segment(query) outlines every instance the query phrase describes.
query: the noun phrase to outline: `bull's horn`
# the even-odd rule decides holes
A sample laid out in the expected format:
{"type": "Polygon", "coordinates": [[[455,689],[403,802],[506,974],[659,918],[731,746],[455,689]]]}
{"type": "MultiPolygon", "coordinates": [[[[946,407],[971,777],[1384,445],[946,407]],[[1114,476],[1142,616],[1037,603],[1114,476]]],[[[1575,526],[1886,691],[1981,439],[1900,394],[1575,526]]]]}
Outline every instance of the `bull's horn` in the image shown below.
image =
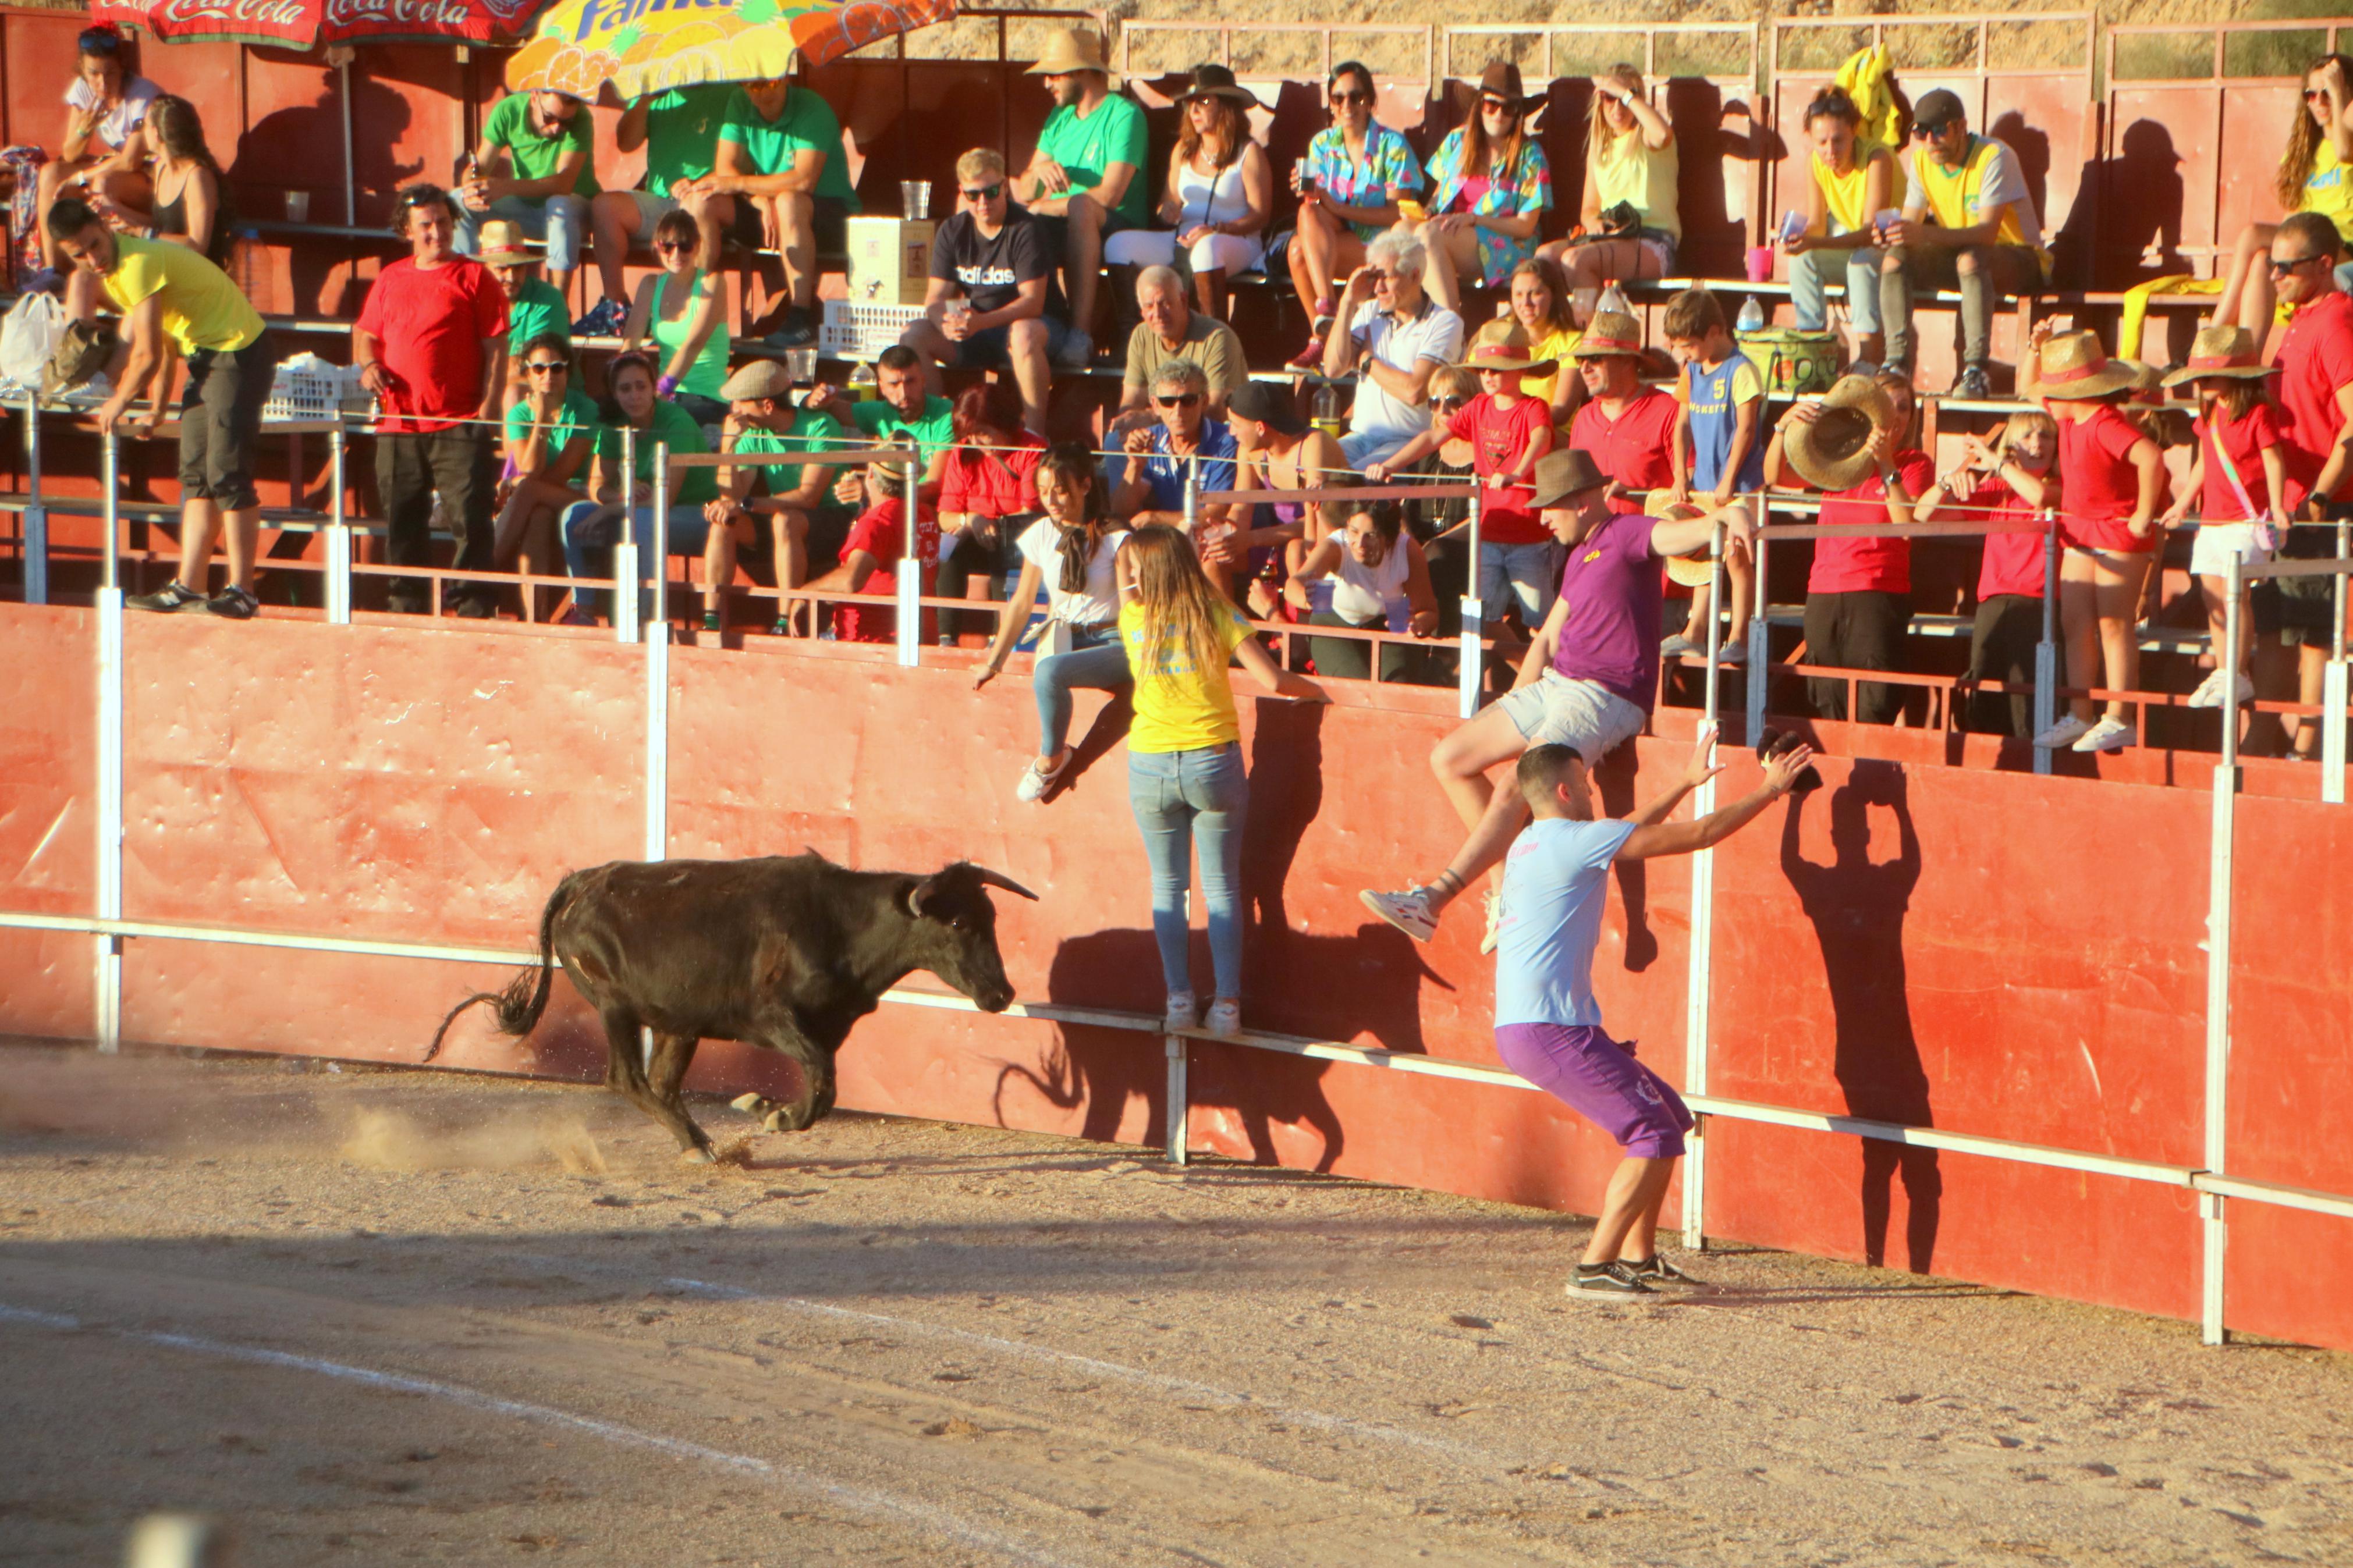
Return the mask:
{"type": "Polygon", "coordinates": [[[974,866],[972,869],[983,885],[998,887],[1033,901],[1039,901],[1038,895],[1002,874],[983,867],[974,866]]]}

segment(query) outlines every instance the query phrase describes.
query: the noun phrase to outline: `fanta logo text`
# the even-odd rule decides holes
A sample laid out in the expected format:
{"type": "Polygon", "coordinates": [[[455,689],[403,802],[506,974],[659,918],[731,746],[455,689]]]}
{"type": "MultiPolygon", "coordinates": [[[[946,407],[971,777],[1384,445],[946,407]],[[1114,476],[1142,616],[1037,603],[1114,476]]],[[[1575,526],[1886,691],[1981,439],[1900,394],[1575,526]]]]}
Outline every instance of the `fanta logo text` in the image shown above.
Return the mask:
{"type": "Polygon", "coordinates": [[[592,37],[616,32],[657,13],[690,9],[732,8],[733,0],[585,0],[574,41],[586,44],[592,37]]]}

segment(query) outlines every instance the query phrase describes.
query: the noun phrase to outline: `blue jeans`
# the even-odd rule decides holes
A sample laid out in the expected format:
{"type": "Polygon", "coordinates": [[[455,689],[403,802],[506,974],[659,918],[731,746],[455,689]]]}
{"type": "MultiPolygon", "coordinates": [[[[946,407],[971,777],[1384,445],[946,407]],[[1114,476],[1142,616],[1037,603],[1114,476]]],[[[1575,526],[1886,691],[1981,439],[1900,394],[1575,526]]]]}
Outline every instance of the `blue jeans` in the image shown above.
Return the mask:
{"type": "Polygon", "coordinates": [[[1200,877],[1206,901],[1216,996],[1240,998],[1241,979],[1242,911],[1240,869],[1249,790],[1240,745],[1232,742],[1220,747],[1176,752],[1130,752],[1130,800],[1144,838],[1152,878],[1153,929],[1169,992],[1191,992],[1187,896],[1191,879],[1192,841],[1197,831],[1200,841],[1200,877]]]}
{"type": "Polygon", "coordinates": [[[1558,589],[1564,566],[1560,548],[1551,541],[1514,545],[1481,542],[1477,589],[1484,621],[1498,624],[1513,603],[1518,605],[1525,627],[1532,634],[1541,627],[1558,589]]]}
{"type": "Polygon", "coordinates": [[[472,256],[478,254],[480,227],[487,219],[499,218],[515,223],[528,238],[545,242],[545,265],[550,272],[568,273],[577,268],[588,221],[588,204],[577,195],[564,195],[537,199],[516,196],[502,197],[479,212],[467,206],[451,193],[459,216],[451,247],[460,255],[472,256]]]}
{"type": "Polygon", "coordinates": [[[1039,713],[1040,733],[1039,756],[1052,757],[1066,744],[1074,712],[1074,689],[1117,691],[1133,684],[1125,649],[1114,628],[1073,629],[1071,652],[1039,658],[1033,671],[1033,691],[1039,713]]]}
{"type": "Polygon", "coordinates": [[[1875,334],[1881,331],[1880,280],[1883,251],[1875,248],[1859,247],[1850,250],[1807,250],[1794,258],[1789,265],[1789,279],[1798,330],[1820,331],[1827,326],[1826,288],[1833,272],[1844,268],[1845,303],[1850,321],[1858,334],[1875,334]]]}
{"type": "MultiPolygon", "coordinates": [[[[561,516],[560,533],[568,575],[575,579],[610,574],[608,551],[622,539],[622,511],[594,501],[581,501],[569,506],[561,516]]],[[[710,525],[700,503],[676,503],[668,510],[667,547],[670,554],[699,555],[707,544],[710,525]]],[[[640,577],[650,574],[654,509],[649,505],[633,507],[635,535],[640,549],[640,577]]]]}

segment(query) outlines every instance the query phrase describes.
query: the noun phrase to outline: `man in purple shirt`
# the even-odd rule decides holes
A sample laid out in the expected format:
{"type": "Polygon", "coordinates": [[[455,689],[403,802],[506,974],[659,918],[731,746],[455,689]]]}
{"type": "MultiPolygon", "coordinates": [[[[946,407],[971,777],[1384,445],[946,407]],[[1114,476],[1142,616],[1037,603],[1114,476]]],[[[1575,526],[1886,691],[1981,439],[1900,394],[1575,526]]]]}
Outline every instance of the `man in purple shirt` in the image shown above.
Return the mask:
{"type": "MultiPolygon", "coordinates": [[[[1643,728],[1656,698],[1662,600],[1662,561],[1704,548],[1719,521],[1727,529],[1726,551],[1747,549],[1754,526],[1740,504],[1674,522],[1609,511],[1607,477],[1582,448],[1552,452],[1535,465],[1534,507],[1567,553],[1559,595],[1526,652],[1514,690],[1451,733],[1431,753],[1431,766],[1470,835],[1440,876],[1403,892],[1362,891],[1367,910],[1421,942],[1430,941],[1444,908],[1480,877],[1498,867],[1529,810],[1517,789],[1494,790],[1486,773],[1539,743],[1567,744],[1591,766],[1643,728]]],[[[1482,952],[1493,951],[1499,892],[1490,888],[1482,952]]]]}

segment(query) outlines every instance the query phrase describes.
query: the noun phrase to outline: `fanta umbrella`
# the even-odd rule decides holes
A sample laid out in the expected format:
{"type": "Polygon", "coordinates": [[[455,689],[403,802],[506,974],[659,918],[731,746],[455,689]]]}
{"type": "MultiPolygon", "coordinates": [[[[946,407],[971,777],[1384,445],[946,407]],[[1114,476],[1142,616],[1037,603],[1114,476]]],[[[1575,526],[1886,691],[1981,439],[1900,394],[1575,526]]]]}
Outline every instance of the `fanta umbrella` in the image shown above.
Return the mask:
{"type": "Polygon", "coordinates": [[[954,16],[956,0],[733,0],[661,6],[659,0],[559,0],[542,16],[529,42],[510,59],[505,79],[512,90],[556,90],[594,100],[607,82],[623,100],[678,86],[778,79],[800,64],[820,65],[869,44],[954,16]]]}

